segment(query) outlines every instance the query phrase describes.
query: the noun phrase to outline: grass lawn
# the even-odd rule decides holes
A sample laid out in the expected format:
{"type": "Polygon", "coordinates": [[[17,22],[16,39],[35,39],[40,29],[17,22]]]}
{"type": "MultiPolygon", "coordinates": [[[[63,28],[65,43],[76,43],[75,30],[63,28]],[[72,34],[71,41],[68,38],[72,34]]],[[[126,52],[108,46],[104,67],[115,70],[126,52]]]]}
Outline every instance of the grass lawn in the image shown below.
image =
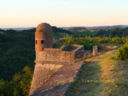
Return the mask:
{"type": "Polygon", "coordinates": [[[90,58],[85,60],[85,62],[82,67],[78,75],[78,76],[73,84],[72,84],[67,93],[67,96],[128,96],[128,61],[121,61],[112,59],[113,56],[115,56],[115,51],[111,51],[102,55],[90,58]]]}

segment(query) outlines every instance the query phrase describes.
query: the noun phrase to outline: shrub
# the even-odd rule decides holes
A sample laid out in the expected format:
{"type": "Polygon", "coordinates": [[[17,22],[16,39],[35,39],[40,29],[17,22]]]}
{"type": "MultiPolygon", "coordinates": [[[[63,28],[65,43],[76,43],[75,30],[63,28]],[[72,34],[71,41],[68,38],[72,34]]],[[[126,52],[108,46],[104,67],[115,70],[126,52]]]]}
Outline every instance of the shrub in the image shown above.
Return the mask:
{"type": "Polygon", "coordinates": [[[125,44],[127,42],[127,38],[126,37],[122,37],[121,39],[121,43],[125,44]]]}
{"type": "Polygon", "coordinates": [[[71,44],[73,43],[73,38],[69,36],[66,36],[64,39],[64,45],[71,44]]]}
{"type": "Polygon", "coordinates": [[[109,43],[111,40],[112,39],[108,37],[104,37],[102,43],[109,43]]]}
{"type": "Polygon", "coordinates": [[[113,37],[112,39],[112,43],[120,43],[120,41],[121,41],[119,37],[113,37]]]}
{"type": "Polygon", "coordinates": [[[82,44],[84,45],[84,49],[87,50],[92,50],[92,47],[96,44],[92,43],[85,43],[87,44],[82,44]]]}
{"type": "Polygon", "coordinates": [[[94,43],[97,44],[101,43],[102,42],[102,38],[100,37],[94,37],[93,40],[94,43]]]}
{"type": "Polygon", "coordinates": [[[117,50],[117,58],[121,60],[125,60],[128,59],[128,44],[125,44],[117,50]]]}
{"type": "Polygon", "coordinates": [[[93,42],[93,38],[89,36],[84,38],[88,43],[92,43],[93,42]]]}

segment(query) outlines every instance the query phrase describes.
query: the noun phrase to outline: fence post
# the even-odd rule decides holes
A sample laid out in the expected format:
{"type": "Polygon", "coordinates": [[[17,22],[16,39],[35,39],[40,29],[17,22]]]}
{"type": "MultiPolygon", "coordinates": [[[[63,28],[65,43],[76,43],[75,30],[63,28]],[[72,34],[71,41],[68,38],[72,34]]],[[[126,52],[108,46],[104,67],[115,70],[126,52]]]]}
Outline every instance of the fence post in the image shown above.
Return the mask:
{"type": "Polygon", "coordinates": [[[95,56],[97,55],[98,51],[98,46],[96,45],[97,46],[93,46],[93,50],[92,55],[95,56]]]}

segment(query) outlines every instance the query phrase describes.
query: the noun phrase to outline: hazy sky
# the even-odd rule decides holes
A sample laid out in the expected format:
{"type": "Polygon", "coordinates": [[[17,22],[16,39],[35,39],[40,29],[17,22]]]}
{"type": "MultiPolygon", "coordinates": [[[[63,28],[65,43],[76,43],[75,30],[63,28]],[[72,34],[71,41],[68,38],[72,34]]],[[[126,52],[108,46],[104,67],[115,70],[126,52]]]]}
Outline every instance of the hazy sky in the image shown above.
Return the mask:
{"type": "Polygon", "coordinates": [[[128,25],[128,0],[0,0],[0,27],[26,27],[35,26],[40,23],[45,22],[47,22],[55,26],[89,26],[108,25],[118,25],[122,24],[124,25],[128,25]]]}

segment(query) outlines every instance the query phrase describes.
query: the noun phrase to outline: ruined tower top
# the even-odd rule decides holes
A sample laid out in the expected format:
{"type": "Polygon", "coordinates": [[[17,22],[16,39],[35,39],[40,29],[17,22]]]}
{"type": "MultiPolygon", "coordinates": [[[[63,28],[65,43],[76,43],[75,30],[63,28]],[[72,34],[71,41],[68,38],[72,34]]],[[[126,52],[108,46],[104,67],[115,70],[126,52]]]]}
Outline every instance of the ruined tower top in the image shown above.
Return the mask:
{"type": "Polygon", "coordinates": [[[44,48],[52,48],[53,44],[53,35],[52,28],[49,24],[45,23],[42,23],[38,25],[36,29],[35,36],[35,48],[36,52],[43,51],[44,48]]]}
{"type": "Polygon", "coordinates": [[[38,25],[36,29],[36,32],[46,32],[47,30],[47,32],[51,31],[51,26],[49,24],[45,23],[42,23],[38,25]]]}

